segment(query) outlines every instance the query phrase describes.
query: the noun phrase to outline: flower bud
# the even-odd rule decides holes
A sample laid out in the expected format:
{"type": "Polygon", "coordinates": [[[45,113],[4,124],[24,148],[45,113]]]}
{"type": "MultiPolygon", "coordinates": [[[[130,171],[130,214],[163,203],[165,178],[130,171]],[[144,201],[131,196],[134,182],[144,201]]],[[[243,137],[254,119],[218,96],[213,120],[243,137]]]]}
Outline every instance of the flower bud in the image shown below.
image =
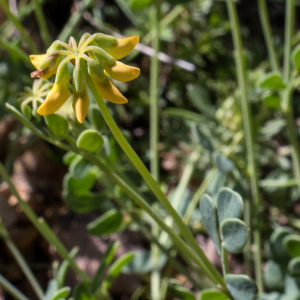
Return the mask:
{"type": "Polygon", "coordinates": [[[73,107],[77,120],[82,124],[88,112],[90,102],[86,87],[86,85],[82,88],[84,89],[80,92],[74,91],[73,100],[73,107]]]}
{"type": "Polygon", "coordinates": [[[95,56],[97,63],[101,65],[102,66],[104,64],[113,64],[115,63],[115,59],[105,51],[103,49],[99,48],[95,49],[93,49],[93,55],[95,56]]]}
{"type": "Polygon", "coordinates": [[[117,43],[117,39],[115,37],[108,35],[106,35],[101,33],[97,33],[93,35],[94,39],[93,40],[94,42],[98,47],[106,49],[107,48],[111,48],[111,46],[117,43]]]}
{"type": "Polygon", "coordinates": [[[81,69],[80,67],[76,66],[75,67],[73,71],[73,77],[75,88],[77,92],[82,92],[86,83],[86,80],[84,74],[81,69]]]}

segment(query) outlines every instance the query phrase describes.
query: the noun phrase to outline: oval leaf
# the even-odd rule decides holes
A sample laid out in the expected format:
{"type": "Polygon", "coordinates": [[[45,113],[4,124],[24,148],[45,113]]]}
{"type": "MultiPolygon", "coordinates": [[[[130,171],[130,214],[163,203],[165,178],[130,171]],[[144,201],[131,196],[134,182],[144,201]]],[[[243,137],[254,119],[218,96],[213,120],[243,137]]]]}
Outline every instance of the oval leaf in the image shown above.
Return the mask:
{"type": "Polygon", "coordinates": [[[78,147],[84,150],[91,151],[89,152],[94,152],[98,151],[103,144],[103,138],[101,137],[100,133],[95,130],[89,129],[91,130],[86,130],[81,133],[78,138],[76,143],[78,147]]]}
{"type": "Polygon", "coordinates": [[[256,297],[258,292],[258,288],[255,281],[247,276],[245,275],[236,275],[230,274],[225,276],[225,281],[228,289],[231,294],[234,298],[236,300],[254,300],[256,297]]]}
{"type": "Polygon", "coordinates": [[[271,72],[267,74],[263,76],[264,77],[260,80],[259,85],[260,87],[267,88],[274,90],[280,90],[285,88],[285,84],[283,82],[280,75],[279,74],[274,72],[271,72]]]}
{"type": "Polygon", "coordinates": [[[122,214],[118,211],[116,209],[112,209],[103,215],[87,225],[87,229],[91,234],[100,236],[104,235],[108,235],[117,231],[122,223],[122,214]]]}
{"type": "Polygon", "coordinates": [[[288,266],[288,270],[290,274],[294,277],[299,277],[300,275],[300,257],[295,257],[289,262],[288,266]]]}
{"type": "Polygon", "coordinates": [[[271,290],[273,290],[282,291],[284,287],[283,285],[284,281],[284,274],[281,266],[272,260],[269,260],[267,264],[266,269],[264,275],[264,280],[267,287],[271,290]]]}
{"type": "Polygon", "coordinates": [[[221,229],[222,243],[226,250],[231,253],[238,253],[242,251],[247,242],[248,238],[248,231],[245,223],[242,221],[238,219],[227,219],[221,223],[221,229]]]}
{"type": "Polygon", "coordinates": [[[203,290],[201,293],[201,295],[199,300],[230,300],[230,298],[228,298],[228,296],[215,289],[206,289],[208,290],[203,290]]]}
{"type": "Polygon", "coordinates": [[[215,244],[218,252],[220,255],[220,241],[217,229],[217,220],[215,208],[214,208],[212,200],[208,195],[205,195],[201,198],[200,203],[200,212],[202,217],[203,223],[207,231],[207,232],[215,244]]]}
{"type": "Polygon", "coordinates": [[[243,209],[243,201],[240,195],[232,190],[228,188],[222,188],[218,196],[217,201],[217,208],[219,223],[220,225],[225,219],[232,218],[238,218],[242,215],[243,209]]]}
{"type": "Polygon", "coordinates": [[[65,118],[60,115],[56,114],[52,114],[44,117],[45,119],[46,124],[52,133],[58,137],[59,138],[63,138],[67,135],[68,131],[68,123],[65,118]]]}
{"type": "Polygon", "coordinates": [[[287,235],[283,240],[283,242],[289,254],[293,257],[295,257],[300,256],[300,238],[298,235],[294,235],[294,234],[292,235],[287,235]]]}

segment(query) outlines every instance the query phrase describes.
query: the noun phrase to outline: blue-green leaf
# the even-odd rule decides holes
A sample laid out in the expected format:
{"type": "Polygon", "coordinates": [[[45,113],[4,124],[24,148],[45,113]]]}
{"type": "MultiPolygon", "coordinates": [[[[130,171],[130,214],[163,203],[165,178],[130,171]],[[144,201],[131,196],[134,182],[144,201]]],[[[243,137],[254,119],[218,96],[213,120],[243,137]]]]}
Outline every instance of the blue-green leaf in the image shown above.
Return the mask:
{"type": "Polygon", "coordinates": [[[67,135],[68,131],[68,123],[65,118],[60,115],[56,114],[52,114],[44,117],[45,119],[46,124],[52,133],[56,136],[61,139],[63,138],[67,135]]]}
{"type": "Polygon", "coordinates": [[[240,218],[242,214],[243,210],[243,201],[240,195],[232,190],[233,189],[225,188],[221,188],[219,195],[218,193],[217,204],[217,208],[219,223],[220,224],[225,220],[229,218],[240,218]]]}
{"type": "Polygon", "coordinates": [[[292,56],[294,64],[296,70],[299,70],[300,68],[300,43],[299,46],[298,44],[294,50],[293,49],[292,56]]]}
{"type": "Polygon", "coordinates": [[[217,228],[217,218],[215,209],[213,205],[212,199],[207,195],[205,195],[201,198],[200,203],[200,212],[202,217],[203,223],[207,231],[207,232],[215,244],[218,252],[220,255],[220,241],[217,228]]]}
{"type": "Polygon", "coordinates": [[[60,299],[65,298],[70,294],[71,288],[69,287],[64,287],[60,289],[55,292],[54,294],[51,298],[51,300],[56,300],[60,299]]]}
{"type": "Polygon", "coordinates": [[[222,244],[227,251],[231,253],[238,253],[242,251],[247,242],[248,238],[248,230],[246,224],[242,221],[236,218],[232,218],[234,219],[227,219],[222,222],[220,228],[222,240],[222,244]]]}
{"type": "Polygon", "coordinates": [[[224,294],[218,290],[214,289],[206,289],[201,292],[200,300],[230,300],[227,295],[224,294]]]}
{"type": "Polygon", "coordinates": [[[255,281],[249,277],[245,275],[236,275],[230,274],[225,276],[225,279],[226,285],[229,291],[234,298],[236,300],[254,300],[256,297],[258,293],[258,288],[255,281]]]}
{"type": "Polygon", "coordinates": [[[293,257],[295,258],[291,259],[288,265],[288,270],[291,276],[295,277],[299,277],[300,275],[300,257],[293,257]]]}

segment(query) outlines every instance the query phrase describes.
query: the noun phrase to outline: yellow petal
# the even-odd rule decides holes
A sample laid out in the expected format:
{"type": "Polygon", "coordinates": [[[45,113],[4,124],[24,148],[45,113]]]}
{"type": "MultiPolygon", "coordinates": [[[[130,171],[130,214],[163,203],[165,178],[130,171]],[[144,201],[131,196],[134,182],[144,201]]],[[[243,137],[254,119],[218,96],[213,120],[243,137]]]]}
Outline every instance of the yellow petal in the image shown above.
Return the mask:
{"type": "Polygon", "coordinates": [[[135,67],[132,67],[124,64],[118,61],[116,61],[114,65],[105,65],[104,67],[106,72],[113,78],[119,81],[121,81],[125,82],[133,80],[139,76],[140,74],[140,69],[135,67]]]}
{"type": "Polygon", "coordinates": [[[34,67],[38,70],[40,70],[40,66],[42,61],[47,57],[47,54],[44,54],[40,55],[32,55],[28,56],[30,57],[30,60],[34,67]]]}
{"type": "Polygon", "coordinates": [[[73,108],[78,121],[82,124],[88,112],[90,102],[89,97],[86,90],[85,90],[81,92],[74,92],[73,101],[73,108]]]}
{"type": "Polygon", "coordinates": [[[128,101],[120,92],[113,83],[109,80],[108,79],[102,80],[95,76],[92,77],[98,92],[101,97],[108,101],[113,102],[111,103],[122,104],[127,103],[128,101]]]}
{"type": "Polygon", "coordinates": [[[45,116],[46,115],[52,114],[55,112],[67,101],[71,94],[68,89],[68,85],[64,82],[59,82],[57,83],[55,82],[52,88],[48,94],[45,100],[42,104],[38,109],[37,112],[41,115],[45,116]]]}
{"type": "Polygon", "coordinates": [[[117,44],[112,46],[108,49],[105,49],[105,51],[115,58],[117,60],[122,58],[129,54],[135,47],[139,41],[139,36],[131,36],[133,37],[128,37],[120,39],[117,40],[117,44]]]}

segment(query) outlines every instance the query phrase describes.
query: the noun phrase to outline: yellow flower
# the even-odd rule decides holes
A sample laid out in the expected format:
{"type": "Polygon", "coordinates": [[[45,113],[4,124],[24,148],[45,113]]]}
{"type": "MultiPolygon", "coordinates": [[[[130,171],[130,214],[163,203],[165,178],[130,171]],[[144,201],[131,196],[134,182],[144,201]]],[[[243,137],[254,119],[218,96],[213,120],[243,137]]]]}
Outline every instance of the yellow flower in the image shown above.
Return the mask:
{"type": "Polygon", "coordinates": [[[139,41],[139,37],[135,36],[119,39],[103,34],[98,33],[91,35],[87,33],[83,35],[78,44],[73,37],[70,37],[69,44],[57,40],[51,45],[46,54],[38,55],[31,55],[30,60],[37,70],[30,75],[33,77],[48,78],[57,72],[55,82],[47,97],[37,111],[40,115],[47,115],[56,112],[65,102],[70,97],[70,93],[68,89],[69,83],[69,76],[67,64],[71,62],[75,67],[73,74],[74,89],[73,106],[76,117],[81,124],[84,120],[88,111],[90,101],[87,93],[86,80],[85,76],[90,76],[94,83],[100,96],[106,100],[114,103],[121,104],[129,102],[120,92],[114,84],[110,81],[110,77],[116,80],[125,82],[130,81],[138,77],[140,73],[139,68],[129,66],[117,61],[130,53],[139,41]],[[88,67],[88,75],[83,70],[87,68],[82,69],[84,62],[88,67]]]}
{"type": "MultiPolygon", "coordinates": [[[[58,65],[56,62],[54,66],[50,66],[50,65],[43,69],[41,67],[48,55],[47,54],[43,54],[41,55],[31,55],[29,56],[32,64],[38,70],[31,73],[31,75],[32,78],[38,78],[47,79],[56,73],[58,65]]],[[[57,60],[57,58],[54,59],[57,60]]]]}
{"type": "Polygon", "coordinates": [[[45,100],[42,104],[38,109],[37,112],[41,115],[43,116],[55,113],[63,104],[67,101],[71,94],[69,90],[68,89],[68,82],[61,81],[59,82],[55,82],[52,88],[48,94],[45,100]]]}
{"type": "Polygon", "coordinates": [[[82,124],[88,112],[90,102],[88,94],[86,88],[83,91],[79,92],[74,91],[73,100],[73,107],[77,120],[82,124]]]}

